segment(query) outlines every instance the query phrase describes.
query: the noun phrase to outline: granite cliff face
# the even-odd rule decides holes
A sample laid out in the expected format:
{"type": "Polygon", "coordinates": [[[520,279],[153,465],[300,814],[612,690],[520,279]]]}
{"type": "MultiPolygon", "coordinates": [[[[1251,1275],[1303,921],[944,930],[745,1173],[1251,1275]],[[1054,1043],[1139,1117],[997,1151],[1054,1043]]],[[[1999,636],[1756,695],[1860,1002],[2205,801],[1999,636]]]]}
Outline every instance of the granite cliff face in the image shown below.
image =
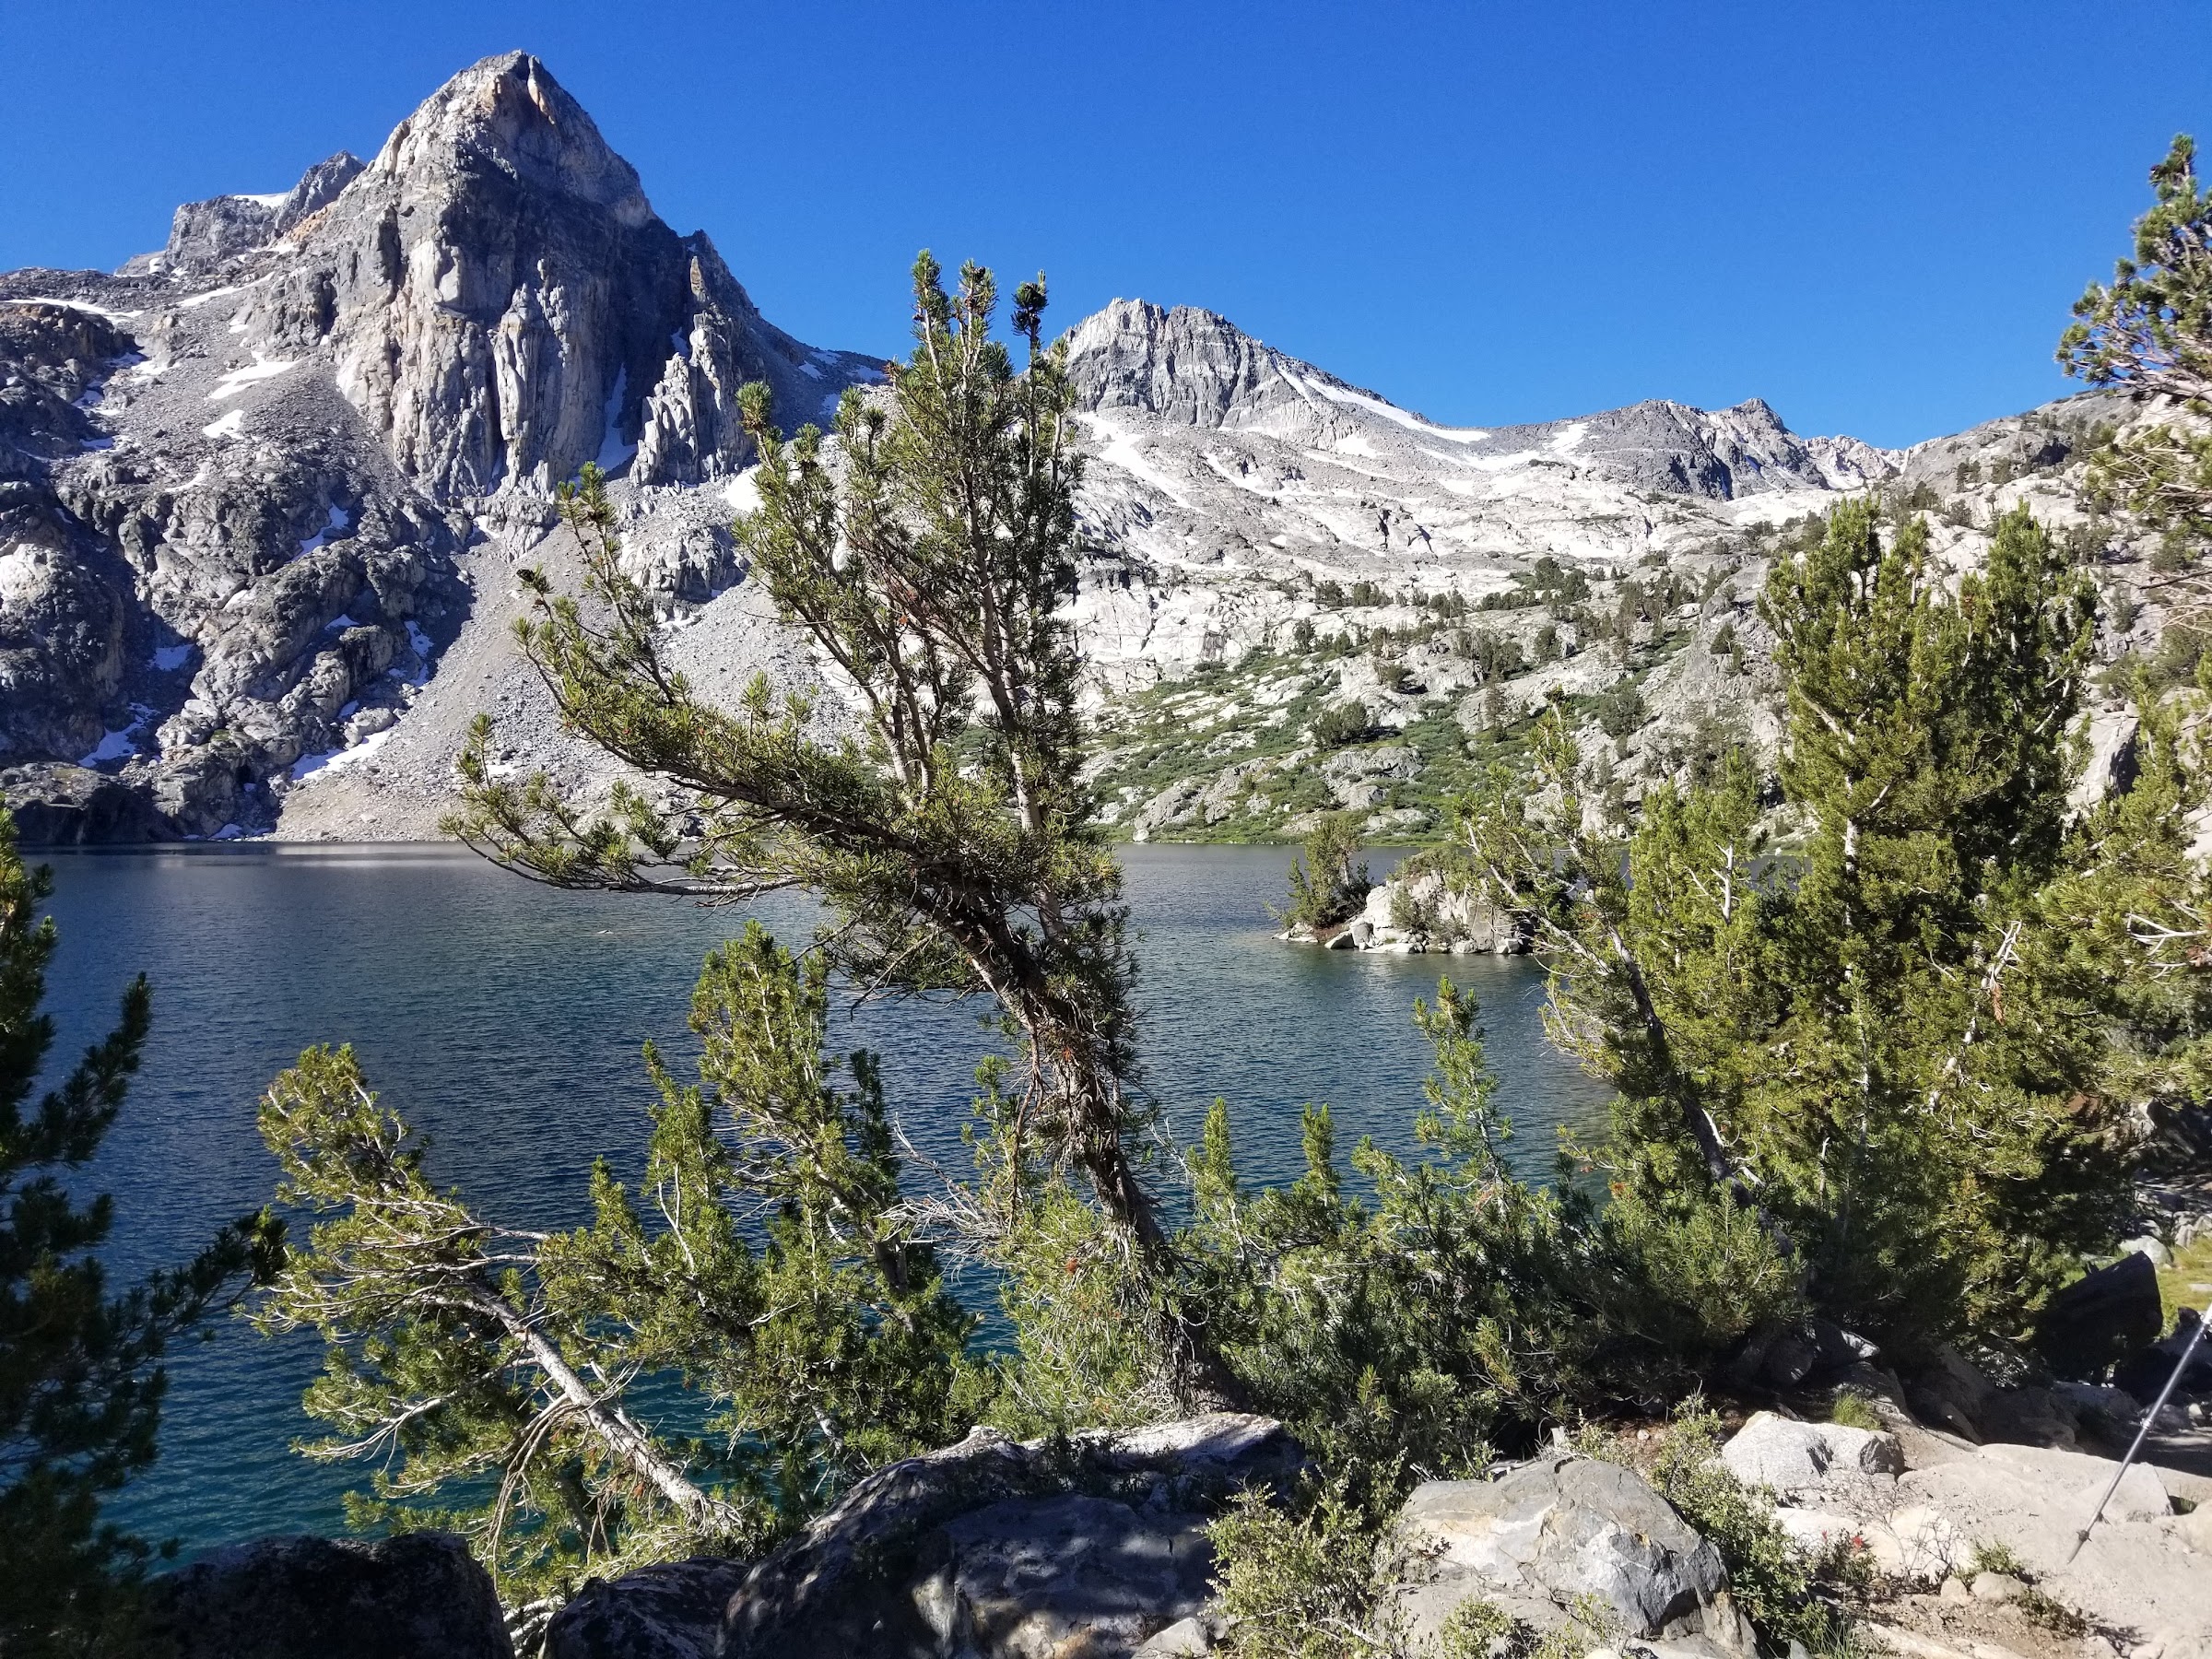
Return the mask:
{"type": "MultiPolygon", "coordinates": [[[[736,390],[765,380],[785,427],[826,417],[843,389],[880,380],[878,359],[806,347],[766,322],[703,232],[680,235],[654,215],[638,176],[535,58],[486,58],[437,89],[367,162],[335,154],[281,194],[222,196],[178,209],[166,245],[112,274],[30,269],[0,276],[0,790],[32,841],[251,834],[368,838],[434,834],[464,734],[479,709],[500,716],[502,763],[603,787],[610,769],[571,739],[506,634],[524,602],[514,567],[569,568],[550,491],[589,461],[614,475],[629,565],[668,612],[676,654],[700,683],[733,692],[756,673],[819,691],[820,667],[744,575],[729,521],[753,500],[736,390]]],[[[1869,488],[1944,497],[1939,550],[1971,562],[1994,512],[2032,490],[2054,523],[2072,513],[2075,410],[2050,409],[1901,453],[1794,433],[1759,400],[1715,412],[1659,401],[1567,420],[1489,429],[1444,428],[1194,309],[1116,300],[1066,337],[1091,458],[1081,504],[1088,546],[1076,614],[1104,741],[1097,770],[1111,810],[1135,833],[1280,833],[1323,805],[1362,806],[1376,835],[1434,828],[1435,733],[1454,722],[1470,735],[1552,694],[1593,698],[1631,678],[1652,718],[1614,744],[1626,791],[1679,763],[1683,733],[1717,709],[1771,741],[1761,633],[1748,605],[1775,529],[1869,488]],[[1351,700],[1370,715],[1369,744],[1324,758],[1302,736],[1317,708],[1351,700]],[[1594,650],[1597,625],[1627,608],[1616,650],[1594,650]]]]}
{"type": "Polygon", "coordinates": [[[865,359],[809,350],[763,321],[703,233],[680,238],[653,214],[633,169],[607,147],[589,117],[533,57],[516,54],[482,62],[444,87],[399,126],[358,178],[295,233],[300,246],[248,309],[246,335],[277,352],[328,349],[339,389],[379,435],[403,474],[441,499],[484,497],[508,487],[545,491],[591,460],[618,463],[638,449],[637,484],[694,483],[736,470],[746,451],[733,411],[736,386],[753,378],[770,382],[781,408],[809,418],[836,389],[874,367],[865,359]]]}
{"type": "Polygon", "coordinates": [[[334,200],[364,167],[359,159],[343,150],[311,168],[290,191],[267,194],[234,194],[182,205],[175,211],[169,241],[160,253],[141,256],[125,267],[126,271],[188,273],[218,268],[227,260],[268,245],[334,200]]]}
{"type": "MultiPolygon", "coordinates": [[[[633,491],[723,480],[747,459],[733,405],[739,384],[767,380],[786,421],[819,417],[844,387],[880,373],[873,359],[807,348],[763,320],[703,233],[681,237],[654,216],[633,171],[535,58],[514,53],[472,65],[405,120],[371,162],[333,156],[282,194],[225,196],[179,208],[167,246],[112,275],[29,270],[0,276],[0,760],[29,837],[242,833],[269,829],[298,785],[392,728],[418,700],[444,648],[477,616],[485,558],[502,568],[550,527],[549,489],[590,460],[626,472],[633,491]],[[110,778],[141,810],[88,809],[118,796],[110,778]]],[[[721,505],[710,516],[671,501],[634,539],[642,575],[674,602],[709,599],[737,578],[721,505]]]]}

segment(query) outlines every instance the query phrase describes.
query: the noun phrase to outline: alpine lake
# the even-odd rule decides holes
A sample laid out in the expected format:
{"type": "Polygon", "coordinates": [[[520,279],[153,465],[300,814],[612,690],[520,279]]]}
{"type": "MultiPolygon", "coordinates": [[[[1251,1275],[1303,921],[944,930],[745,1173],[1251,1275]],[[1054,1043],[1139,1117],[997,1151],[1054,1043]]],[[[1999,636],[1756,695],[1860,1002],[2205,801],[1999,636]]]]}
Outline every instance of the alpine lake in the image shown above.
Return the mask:
{"type": "MultiPolygon", "coordinates": [[[[382,1100],[429,1137],[429,1171],[490,1219],[545,1229],[586,1219],[590,1170],[604,1156],[627,1180],[641,1164],[651,1093],[639,1055],[650,1039],[683,1074],[695,1049],[685,1023],[702,956],[756,915],[794,948],[811,934],[817,912],[796,896],[735,910],[661,898],[554,891],[501,872],[453,847],[401,844],[328,849],[262,844],[32,853],[56,876],[51,911],[62,933],[46,1002],[60,1029],[49,1079],[110,1027],[130,977],[144,971],[154,987],[155,1027],[140,1074],[99,1159],[71,1184],[116,1197],[110,1261],[115,1285],[189,1256],[222,1223],[270,1202],[277,1173],[254,1128],[261,1092],[308,1044],[351,1042],[382,1100]]],[[[1279,943],[1266,906],[1284,893],[1288,849],[1148,846],[1123,849],[1138,959],[1145,1078],[1169,1142],[1187,1145],[1217,1096],[1228,1101],[1240,1175],[1253,1184],[1291,1181],[1301,1169],[1300,1110],[1317,1100],[1334,1108],[1340,1157],[1365,1136],[1410,1154],[1430,1053],[1410,1014],[1443,973],[1477,994],[1516,1165],[1533,1179],[1552,1171],[1559,1130],[1588,1131],[1601,1119],[1607,1092],[1544,1040],[1542,971],[1529,959],[1330,951],[1279,943]]],[[[178,1539],[184,1556],[259,1535],[344,1531],[341,1493],[369,1481],[364,1465],[315,1464],[290,1448],[321,1431],[299,1403],[323,1356],[312,1335],[270,1339],[230,1316],[172,1350],[159,1463],[107,1505],[107,1517],[152,1539],[178,1539]]],[[[965,1172],[975,1063],[994,1046],[982,1003],[924,999],[838,1005],[830,1045],[877,1051],[892,1111],[913,1143],[946,1170],[965,1172]]],[[[1163,1191],[1179,1192],[1166,1143],[1153,1171],[1163,1191]]],[[[994,1333],[989,1287],[975,1282],[966,1293],[994,1333]]]]}

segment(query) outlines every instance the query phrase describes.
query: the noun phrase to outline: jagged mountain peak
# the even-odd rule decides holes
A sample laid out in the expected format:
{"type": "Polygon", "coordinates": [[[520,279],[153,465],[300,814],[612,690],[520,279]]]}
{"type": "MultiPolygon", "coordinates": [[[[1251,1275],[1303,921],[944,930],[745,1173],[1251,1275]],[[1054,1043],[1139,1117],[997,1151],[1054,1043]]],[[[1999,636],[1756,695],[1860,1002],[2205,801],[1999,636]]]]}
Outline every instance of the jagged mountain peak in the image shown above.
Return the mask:
{"type": "Polygon", "coordinates": [[[182,208],[169,247],[112,274],[36,270],[0,275],[0,763],[59,768],[21,797],[99,800],[146,832],[205,834],[265,826],[292,784],[394,726],[471,611],[465,563],[485,539],[535,539],[550,519],[543,496],[592,462],[618,477],[640,573],[656,591],[703,603],[735,578],[723,496],[706,489],[752,459],[735,405],[742,384],[766,381],[785,426],[820,419],[845,386],[880,376],[877,359],[809,347],[767,323],[705,234],[680,235],[653,214],[635,171],[535,57],[516,52],[472,65],[407,114],[369,163],[339,151],[280,194],[224,195],[182,208]]]}
{"type": "Polygon", "coordinates": [[[486,57],[450,78],[397,126],[370,165],[371,176],[403,182],[418,179],[440,189],[455,168],[471,172],[488,169],[509,177],[518,188],[540,196],[566,196],[606,210],[624,228],[642,227],[654,217],[636,170],[611,148],[586,111],[532,53],[515,51],[486,57]]]}
{"type": "Polygon", "coordinates": [[[230,259],[263,249],[290,232],[337,197],[364,169],[363,161],[343,149],[309,168],[289,191],[265,194],[232,194],[182,205],[174,211],[169,241],[159,254],[138,256],[124,267],[124,274],[149,274],[165,270],[184,275],[217,268],[230,259]]]}
{"type": "Polygon", "coordinates": [[[682,238],[653,213],[635,170],[610,147],[589,115],[535,56],[518,51],[485,59],[452,77],[398,124],[371,163],[286,243],[253,253],[229,281],[267,280],[240,319],[243,346],[287,359],[328,352],[338,389],[370,421],[402,472],[439,498],[476,499],[510,489],[544,492],[590,461],[646,484],[688,484],[737,470],[750,452],[734,408],[739,384],[765,379],[791,423],[818,418],[841,387],[869,375],[868,359],[807,348],[765,323],[703,232],[682,238]]]}
{"type": "Polygon", "coordinates": [[[1069,335],[1069,365],[1081,406],[1088,410],[1137,408],[1185,426],[1296,430],[1320,442],[1341,426],[1325,405],[1315,404],[1314,388],[1325,388],[1383,402],[1336,377],[1266,345],[1218,313],[1192,306],[1163,307],[1148,300],[1117,299],[1078,324],[1069,335]]]}
{"type": "Polygon", "coordinates": [[[1855,487],[1893,475],[1900,458],[1852,439],[1800,439],[1760,397],[1716,412],[1662,398],[1559,420],[1482,429],[1446,427],[1326,371],[1266,345],[1210,310],[1117,299],[1078,324],[1068,335],[1069,365],[1081,407],[1097,418],[1124,411],[1174,427],[1258,432],[1303,448],[1399,461],[1425,474],[1438,462],[1494,468],[1524,462],[1592,471],[1629,488],[1724,500],[1773,488],[1855,487]]]}

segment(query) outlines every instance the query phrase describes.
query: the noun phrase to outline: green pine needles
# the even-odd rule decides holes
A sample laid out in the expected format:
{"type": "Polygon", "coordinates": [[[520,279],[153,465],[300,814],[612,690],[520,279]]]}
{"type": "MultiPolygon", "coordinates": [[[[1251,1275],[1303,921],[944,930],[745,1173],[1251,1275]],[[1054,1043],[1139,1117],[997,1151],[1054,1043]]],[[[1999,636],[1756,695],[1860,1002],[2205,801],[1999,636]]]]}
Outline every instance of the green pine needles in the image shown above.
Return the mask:
{"type": "Polygon", "coordinates": [[[1137,1081],[1122,874],[1096,819],[1076,709],[1079,660],[1066,607],[1075,594],[1077,453],[1064,346],[1042,343],[1043,282],[1018,288],[1012,322],[1029,354],[1021,372],[991,331],[998,299],[991,273],[970,265],[952,292],[926,253],[913,267],[915,350],[877,397],[848,390],[830,434],[807,425],[789,439],[772,424],[765,386],[743,390],[746,426],[759,450],[759,508],[738,521],[737,538],[782,615],[808,639],[856,708],[856,734],[823,726],[805,698],[777,696],[759,678],[735,709],[706,703],[662,657],[663,633],[650,599],[621,570],[612,507],[594,469],[562,500],[590,575],[585,595],[556,595],[539,577],[539,611],[519,636],[571,727],[613,757],[683,792],[684,808],[665,813],[629,788],[601,815],[567,801],[543,774],[518,783],[493,775],[487,723],[462,761],[466,806],[449,830],[507,866],[559,885],[745,898],[792,886],[818,894],[833,917],[816,941],[833,969],[873,994],[947,992],[992,997],[1019,1053],[1018,1130],[1006,1149],[1083,1182],[1130,1264],[1131,1317],[1155,1331],[1162,1386],[1191,1404],[1222,1404],[1235,1390],[1195,1323],[1171,1306],[1172,1246],[1140,1168],[1155,1115],[1137,1081]]]}
{"type": "Polygon", "coordinates": [[[1288,899],[1276,916],[1288,926],[1318,930],[1333,928],[1359,913],[1372,887],[1367,865],[1359,859],[1358,818],[1350,813],[1324,813],[1292,861],[1288,875],[1288,899]]]}
{"type": "Polygon", "coordinates": [[[2145,708],[2146,780],[2084,814],[2068,806],[2079,758],[2071,732],[2089,665],[2094,610],[2089,582],[2023,509],[2000,523],[1983,570],[1957,577],[1933,559],[1917,523],[1885,539],[1872,504],[1839,508],[1817,547],[1775,567],[1761,603],[1788,700],[1781,785],[1796,843],[1773,848],[1758,780],[1739,761],[1706,786],[1655,791],[1625,846],[1586,822],[1579,751],[1556,710],[1533,741],[1545,790],[1525,815],[1520,781],[1498,776],[1465,817],[1474,863],[1503,900],[1533,913],[1550,967],[1555,1035],[1622,1090],[1606,1159],[1624,1200],[1678,1230],[1710,1223],[1712,1206],[1756,1216],[1813,1303],[1848,1323],[1898,1335],[2016,1337],[2081,1253],[2109,1246],[2128,1203],[2124,1102],[2192,1068],[2205,993],[2179,952],[2204,895],[2182,824],[2205,790],[2197,755],[2168,709],[2145,708]]]}
{"type": "Polygon", "coordinates": [[[2176,534],[2193,553],[2212,532],[2212,438],[2200,429],[2202,418],[2212,413],[2212,194],[2198,185],[2193,140],[2183,134],[2148,174],[2156,203],[2134,226],[2132,257],[2119,260],[2110,284],[2091,284],[2074,307],[2076,320],[2062,335],[2056,356],[2065,371],[2095,387],[2121,390],[2144,407],[2144,416],[2092,452],[2088,482],[2091,504],[2131,512],[2151,528],[2176,534]]]}
{"type": "Polygon", "coordinates": [[[265,1330],[313,1327],[327,1339],[328,1364],[305,1403],[334,1432],[303,1449],[315,1458],[378,1460],[371,1491],[350,1505],[361,1526],[449,1526],[468,1535],[512,1606],[559,1596],[594,1574],[710,1548],[739,1553],[759,1548],[829,1503],[868,1469],[965,1432],[979,1374],[964,1356],[972,1320],[944,1292],[933,1252],[909,1240],[898,1216],[898,1160],[873,1057],[852,1055],[846,1087],[822,1048],[830,994],[819,957],[797,963],[756,924],[706,962],[690,1019],[703,1044],[698,1084],[680,1087],[649,1048],[645,1064],[655,1090],[644,1172],[633,1192],[602,1161],[592,1174],[593,1223],[567,1233],[538,1233],[487,1221],[425,1173],[425,1147],[369,1089],[349,1050],[311,1050],[270,1088],[260,1124],[286,1175],[279,1197],[322,1217],[256,1312],[265,1330]]]}

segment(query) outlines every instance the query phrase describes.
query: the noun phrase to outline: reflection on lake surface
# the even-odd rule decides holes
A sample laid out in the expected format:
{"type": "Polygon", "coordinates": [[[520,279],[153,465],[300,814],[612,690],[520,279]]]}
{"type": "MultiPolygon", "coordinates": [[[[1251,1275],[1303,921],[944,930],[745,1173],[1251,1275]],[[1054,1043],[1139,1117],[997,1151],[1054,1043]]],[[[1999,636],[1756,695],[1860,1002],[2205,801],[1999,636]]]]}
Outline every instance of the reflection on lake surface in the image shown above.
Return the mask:
{"type": "MultiPolygon", "coordinates": [[[[512,1223],[569,1225],[585,1218],[589,1167],[605,1155],[628,1173],[641,1156],[647,1093],[637,1053],[648,1038],[682,1055],[689,990],[704,952],[756,914],[794,946],[815,913],[803,899],[778,900],[744,912],[538,888],[443,847],[261,848],[42,853],[58,878],[53,909],[64,935],[49,984],[64,1056],[103,1033],[132,973],[154,982],[156,1026],[141,1076],[91,1178],[119,1199],[113,1259],[122,1277],[186,1256],[217,1226],[267,1201],[276,1172],[253,1127],[259,1091],[310,1042],[351,1041],[386,1101],[432,1137],[431,1173],[488,1215],[512,1223]]],[[[1591,1124],[1606,1094],[1542,1041],[1540,973],[1526,960],[1326,952],[1276,942],[1264,905],[1282,892],[1287,850],[1152,847],[1124,851],[1139,946],[1146,1081],[1176,1137],[1189,1136],[1216,1096],[1229,1100],[1241,1171],[1252,1182],[1283,1182],[1299,1171],[1300,1106],[1330,1101],[1345,1149],[1363,1135],[1407,1150],[1429,1055],[1408,1016],[1444,971],[1479,994],[1517,1155],[1530,1174],[1547,1171],[1558,1126],[1591,1124]]],[[[262,1533],[342,1530],[338,1495],[366,1472],[311,1465],[287,1447],[316,1428],[298,1408],[321,1351],[311,1337],[273,1342],[227,1321],[212,1340],[176,1356],[158,1466],[111,1507],[112,1517],[154,1537],[179,1535],[189,1550],[262,1533]]],[[[832,1041],[881,1052],[889,1100],[915,1143],[959,1170],[974,1063],[988,1046],[977,1004],[877,1003],[838,1023],[832,1041]]]]}

